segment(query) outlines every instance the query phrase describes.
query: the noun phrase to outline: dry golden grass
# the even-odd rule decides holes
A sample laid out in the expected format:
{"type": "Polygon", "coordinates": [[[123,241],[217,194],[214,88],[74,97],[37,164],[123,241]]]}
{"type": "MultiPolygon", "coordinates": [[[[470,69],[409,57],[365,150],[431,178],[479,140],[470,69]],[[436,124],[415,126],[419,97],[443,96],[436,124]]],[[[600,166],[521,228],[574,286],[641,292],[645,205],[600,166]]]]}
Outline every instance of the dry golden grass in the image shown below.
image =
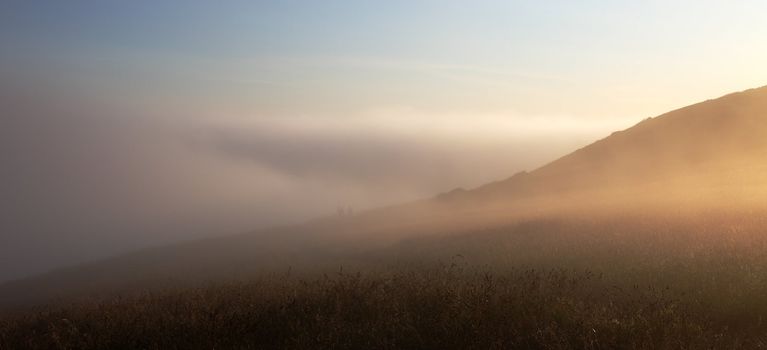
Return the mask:
{"type": "Polygon", "coordinates": [[[501,228],[436,238],[413,239],[387,249],[364,254],[357,265],[323,275],[291,273],[256,277],[249,281],[184,289],[146,292],[82,303],[52,306],[0,317],[0,348],[5,349],[284,349],[329,348],[338,349],[465,348],[570,349],[751,349],[767,347],[767,253],[766,216],[760,213],[716,211],[685,215],[677,214],[615,215],[587,220],[569,217],[531,220],[501,228]]]}

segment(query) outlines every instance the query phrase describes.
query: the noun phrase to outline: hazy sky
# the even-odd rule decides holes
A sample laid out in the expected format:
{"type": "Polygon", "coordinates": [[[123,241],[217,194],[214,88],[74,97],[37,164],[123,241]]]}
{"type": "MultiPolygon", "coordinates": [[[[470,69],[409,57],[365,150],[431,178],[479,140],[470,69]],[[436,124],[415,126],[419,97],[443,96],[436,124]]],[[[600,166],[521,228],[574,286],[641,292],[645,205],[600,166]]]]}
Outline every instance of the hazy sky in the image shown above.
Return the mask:
{"type": "Polygon", "coordinates": [[[341,204],[364,208],[423,197],[458,186],[471,187],[534,168],[573,149],[650,116],[722,94],[767,84],[766,1],[243,1],[59,1],[7,0],[0,2],[0,188],[0,280],[149,245],[212,234],[223,234],[331,213],[341,204]]]}

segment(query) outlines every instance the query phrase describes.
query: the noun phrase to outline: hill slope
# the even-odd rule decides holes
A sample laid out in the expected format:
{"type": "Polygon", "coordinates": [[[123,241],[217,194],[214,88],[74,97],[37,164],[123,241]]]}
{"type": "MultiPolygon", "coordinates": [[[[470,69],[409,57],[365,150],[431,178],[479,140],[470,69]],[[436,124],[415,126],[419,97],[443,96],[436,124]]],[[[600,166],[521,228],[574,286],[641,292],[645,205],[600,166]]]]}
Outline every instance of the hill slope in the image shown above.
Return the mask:
{"type": "MultiPolygon", "coordinates": [[[[650,194],[653,200],[675,193],[699,199],[688,194],[703,189],[715,188],[712,198],[741,197],[744,188],[752,189],[767,183],[762,160],[767,159],[767,87],[733,94],[687,107],[644,121],[629,129],[616,133],[531,172],[518,174],[508,179],[468,191],[454,191],[429,200],[370,211],[346,218],[327,218],[289,227],[224,238],[212,239],[147,250],[103,261],[62,270],[0,286],[0,307],[40,302],[55,297],[73,297],[88,292],[112,292],[148,286],[176,286],[216,280],[246,278],[268,272],[293,270],[308,273],[336,269],[340,266],[375,266],[393,261],[406,240],[415,238],[431,240],[426,246],[441,245],[443,235],[469,233],[512,225],[526,216],[542,216],[541,208],[555,208],[546,212],[583,207],[584,203],[597,198],[630,203],[636,202],[639,195],[650,194]]],[[[407,255],[416,256],[420,253],[406,247],[407,255]]]]}
{"type": "Polygon", "coordinates": [[[767,159],[767,86],[710,100],[670,112],[654,118],[649,118],[626,130],[620,131],[531,172],[518,174],[506,180],[486,185],[475,190],[462,193],[463,197],[495,198],[513,195],[546,194],[576,191],[599,187],[637,185],[654,181],[667,181],[675,177],[702,175],[705,170],[707,178],[716,179],[731,175],[731,171],[740,169],[745,164],[753,166],[756,160],[767,159]]]}

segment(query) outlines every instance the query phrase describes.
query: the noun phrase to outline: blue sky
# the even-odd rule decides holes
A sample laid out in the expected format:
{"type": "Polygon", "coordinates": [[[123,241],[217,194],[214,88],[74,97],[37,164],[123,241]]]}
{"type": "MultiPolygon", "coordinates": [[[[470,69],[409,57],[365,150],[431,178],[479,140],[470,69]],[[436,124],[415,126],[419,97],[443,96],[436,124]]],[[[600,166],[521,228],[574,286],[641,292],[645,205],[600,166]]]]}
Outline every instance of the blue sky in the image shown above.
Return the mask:
{"type": "Polygon", "coordinates": [[[35,72],[44,69],[75,75],[84,88],[124,96],[163,95],[172,90],[178,97],[201,98],[206,109],[233,109],[225,113],[294,115],[299,114],[353,114],[380,108],[408,106],[434,112],[462,110],[468,115],[478,112],[515,112],[538,115],[565,114],[587,118],[639,118],[730,91],[763,85],[767,79],[765,38],[767,34],[762,17],[767,11],[767,4],[759,1],[635,1],[386,1],[130,1],[70,1],[5,1],[1,23],[4,56],[17,59],[10,70],[35,72]]]}

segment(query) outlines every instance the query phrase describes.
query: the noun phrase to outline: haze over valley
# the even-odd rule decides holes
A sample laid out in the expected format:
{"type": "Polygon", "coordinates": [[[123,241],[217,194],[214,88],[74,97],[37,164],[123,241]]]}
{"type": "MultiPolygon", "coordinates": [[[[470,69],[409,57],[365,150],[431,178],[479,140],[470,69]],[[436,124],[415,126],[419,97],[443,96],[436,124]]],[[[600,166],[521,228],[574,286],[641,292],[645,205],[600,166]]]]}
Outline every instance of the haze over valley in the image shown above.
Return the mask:
{"type": "Polygon", "coordinates": [[[624,3],[401,1],[378,4],[358,2],[182,2],[12,1],[0,7],[0,349],[200,348],[247,349],[432,349],[503,348],[536,349],[764,349],[767,282],[767,67],[763,2],[708,1],[624,3]]]}

